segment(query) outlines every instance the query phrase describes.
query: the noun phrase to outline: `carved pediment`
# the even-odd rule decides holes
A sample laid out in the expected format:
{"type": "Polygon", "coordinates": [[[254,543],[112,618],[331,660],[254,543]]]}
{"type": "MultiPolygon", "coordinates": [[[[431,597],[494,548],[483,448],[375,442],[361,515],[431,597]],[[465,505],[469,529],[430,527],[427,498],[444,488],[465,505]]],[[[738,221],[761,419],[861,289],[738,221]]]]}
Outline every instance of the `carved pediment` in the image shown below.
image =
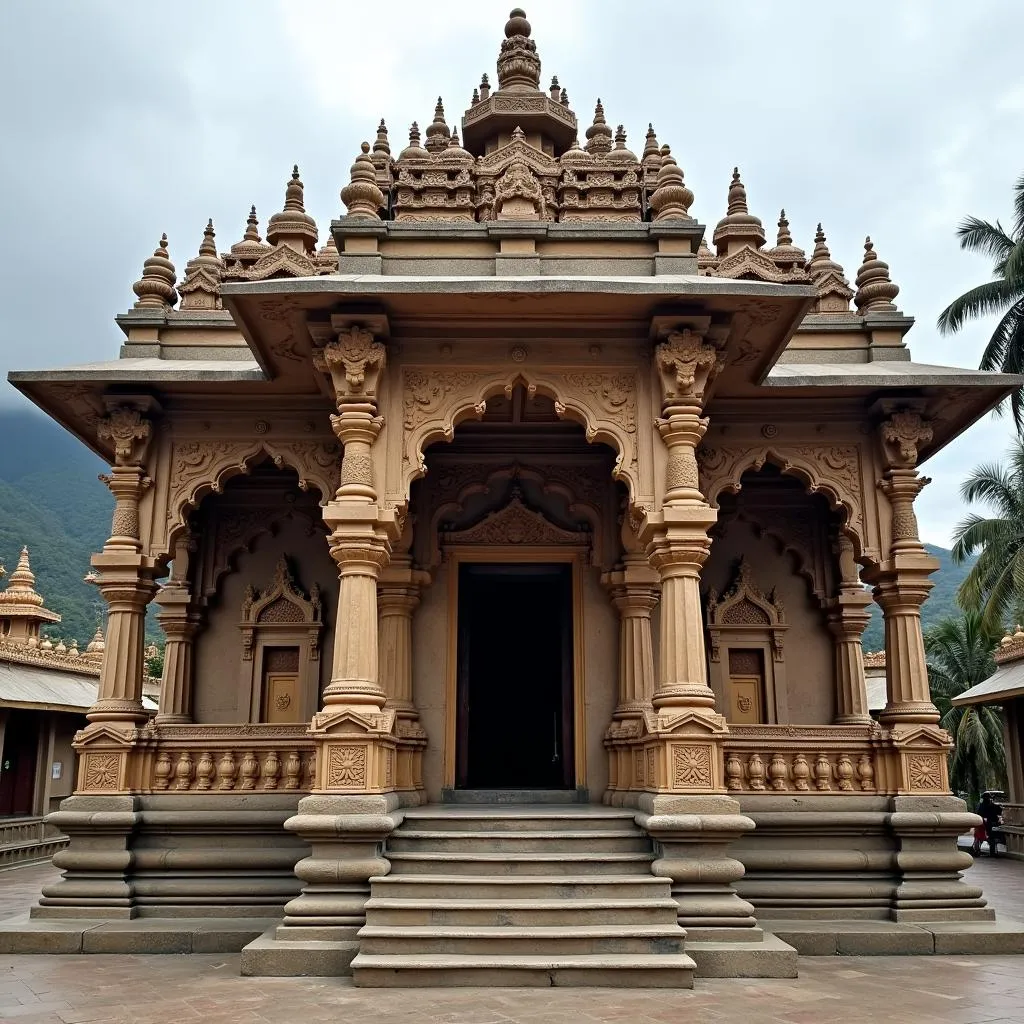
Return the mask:
{"type": "Polygon", "coordinates": [[[723,635],[736,635],[748,639],[759,636],[770,643],[774,660],[782,661],[784,633],[787,628],[783,605],[774,590],[766,594],[756,585],[749,563],[740,558],[732,585],[721,597],[713,589],[708,596],[706,618],[709,636],[710,658],[714,663],[720,660],[723,635]]]}
{"type": "Polygon", "coordinates": [[[589,545],[590,537],[589,532],[565,530],[548,521],[544,516],[526,506],[518,492],[514,491],[511,500],[502,508],[489,514],[475,525],[463,530],[442,533],[442,546],[481,546],[504,545],[540,546],[574,546],[589,545]]]}
{"type": "Polygon", "coordinates": [[[249,280],[265,280],[276,276],[299,277],[317,276],[318,271],[317,264],[307,256],[284,244],[279,244],[276,248],[261,258],[247,271],[235,271],[234,277],[249,280]]]}
{"type": "Polygon", "coordinates": [[[558,176],[560,173],[560,166],[557,160],[528,143],[523,139],[513,137],[511,142],[480,158],[477,163],[479,173],[497,176],[515,162],[525,162],[536,174],[558,176]]]}
{"type": "Polygon", "coordinates": [[[720,259],[714,270],[714,276],[736,279],[750,277],[760,280],[777,283],[796,282],[804,282],[808,280],[807,274],[801,269],[794,267],[785,269],[777,264],[765,253],[750,246],[744,246],[729,256],[720,259]]]}
{"type": "Polygon", "coordinates": [[[242,659],[252,661],[256,634],[266,630],[280,636],[283,632],[290,636],[304,635],[308,637],[311,660],[318,658],[318,640],[322,622],[322,607],[319,588],[315,583],[307,597],[297,585],[290,572],[286,558],[282,557],[277,566],[272,584],[262,592],[250,584],[246,589],[242,604],[240,625],[243,645],[242,659]]]}

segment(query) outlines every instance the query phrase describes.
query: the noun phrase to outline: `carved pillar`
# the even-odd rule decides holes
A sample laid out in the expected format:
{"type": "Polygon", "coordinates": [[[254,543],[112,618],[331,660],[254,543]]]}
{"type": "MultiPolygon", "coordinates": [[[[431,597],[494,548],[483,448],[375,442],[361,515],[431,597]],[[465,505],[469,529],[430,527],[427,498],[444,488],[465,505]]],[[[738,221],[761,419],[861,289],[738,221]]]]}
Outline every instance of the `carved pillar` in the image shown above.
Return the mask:
{"type": "Polygon", "coordinates": [[[430,582],[430,574],[414,568],[409,551],[412,541],[411,525],[407,522],[406,527],[387,568],[382,572],[378,586],[379,628],[378,637],[379,659],[379,680],[386,697],[386,706],[394,708],[402,719],[418,719],[413,690],[412,628],[413,614],[419,603],[421,588],[430,582]]]}
{"type": "Polygon", "coordinates": [[[162,588],[155,600],[161,609],[157,617],[165,633],[164,663],[158,714],[155,720],[158,725],[188,723],[193,721],[193,654],[194,638],[199,625],[199,616],[192,603],[192,598],[187,586],[173,582],[162,588]]]}
{"type": "Polygon", "coordinates": [[[131,726],[146,719],[141,700],[144,663],[145,608],[155,592],[153,559],[141,554],[139,502],[150,481],[146,474],[143,462],[151,438],[152,428],[144,413],[153,403],[141,400],[133,405],[114,405],[98,425],[98,438],[114,442],[114,463],[110,474],[103,478],[114,495],[116,501],[110,537],[101,552],[90,560],[97,573],[97,585],[108,607],[105,649],[97,700],[86,715],[90,722],[118,723],[131,726]]]}
{"type": "Polygon", "coordinates": [[[660,654],[657,687],[652,699],[655,710],[691,708],[714,716],[715,695],[708,685],[700,593],[700,570],[710,550],[708,531],[717,519],[716,511],[709,506],[699,488],[696,449],[707,428],[708,420],[700,416],[706,387],[723,366],[719,350],[700,334],[688,329],[671,332],[657,348],[656,357],[664,388],[663,417],[657,425],[667,450],[664,506],[658,514],[649,517],[644,529],[648,557],[661,579],[660,654]]]}
{"type": "Polygon", "coordinates": [[[834,663],[836,694],[835,724],[865,724],[871,721],[868,704],[861,638],[870,620],[871,596],[860,586],[852,542],[841,533],[835,547],[839,565],[841,581],[838,594],[828,612],[828,624],[834,638],[834,663]]]}
{"type": "Polygon", "coordinates": [[[918,475],[915,467],[921,445],[932,438],[932,429],[916,410],[904,409],[892,413],[881,425],[879,436],[886,466],[881,486],[892,508],[892,540],[888,556],[870,575],[875,597],[884,613],[887,686],[887,705],[880,718],[885,725],[938,723],[939,714],[930,697],[921,623],[920,609],[933,585],[928,577],[938,566],[937,561],[927,554],[920,540],[913,501],[929,480],[918,475]]]}

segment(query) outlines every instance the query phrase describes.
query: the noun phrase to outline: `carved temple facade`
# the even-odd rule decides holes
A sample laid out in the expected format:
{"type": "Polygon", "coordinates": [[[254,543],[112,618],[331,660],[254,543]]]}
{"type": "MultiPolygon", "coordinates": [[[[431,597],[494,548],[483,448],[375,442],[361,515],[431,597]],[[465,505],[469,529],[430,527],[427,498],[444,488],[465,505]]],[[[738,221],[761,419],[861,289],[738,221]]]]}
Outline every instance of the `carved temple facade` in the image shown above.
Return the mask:
{"type": "Polygon", "coordinates": [[[948,791],[948,739],[929,696],[919,615],[936,562],[923,549],[913,511],[924,462],[1019,385],[1016,378],[913,363],[904,339],[913,322],[895,306],[898,289],[869,239],[853,283],[831,255],[820,225],[810,256],[793,242],[784,212],[772,246],[735,172],[721,221],[706,231],[674,155],[649,129],[640,155],[606,121],[602,103],[583,127],[556,79],[544,90],[529,22],[514,10],[499,54],[496,90],[485,75],[462,119],[461,141],[439,101],[432,122],[399,151],[383,124],[357,157],[322,246],[296,167],[264,241],[253,209],[243,239],[219,253],[212,224],[180,277],[163,238],[133,288],[139,301],[116,321],[126,337],[119,360],[10,376],[14,385],[108,460],[116,505],[110,539],[92,562],[109,615],[99,696],[75,742],[81,760],[76,789],[55,818],[72,842],[56,859],[66,875],[42,893],[37,918],[284,915],[277,936],[351,938],[364,920],[370,877],[387,873],[388,838],[411,807],[526,790],[632,811],[655,847],[687,928],[711,937],[784,918],[990,919],[982,893],[962,882],[956,839],[974,820],[948,791]],[[873,599],[885,613],[886,706],[869,716],[860,639],[873,599]],[[144,613],[155,600],[167,639],[159,712],[150,720],[141,706],[144,613]]]}

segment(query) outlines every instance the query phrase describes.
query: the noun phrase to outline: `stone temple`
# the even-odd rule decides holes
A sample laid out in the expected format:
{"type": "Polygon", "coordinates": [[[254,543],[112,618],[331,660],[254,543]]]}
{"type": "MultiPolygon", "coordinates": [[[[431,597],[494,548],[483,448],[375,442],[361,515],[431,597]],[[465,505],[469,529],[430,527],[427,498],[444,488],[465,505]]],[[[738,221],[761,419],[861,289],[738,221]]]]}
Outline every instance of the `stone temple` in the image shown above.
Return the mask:
{"type": "Polygon", "coordinates": [[[912,362],[891,273],[869,239],[852,283],[818,231],[809,254],[792,239],[784,212],[772,245],[736,171],[713,230],[697,220],[681,166],[651,128],[634,149],[601,105],[581,124],[557,78],[545,89],[530,22],[514,9],[501,40],[495,88],[485,74],[455,130],[439,100],[431,122],[395,146],[383,122],[356,157],[322,246],[296,167],[263,239],[254,209],[240,240],[219,252],[212,223],[180,275],[162,238],[133,288],[139,300],[116,320],[127,339],[116,361],[11,375],[12,384],[108,460],[116,505],[110,538],[92,562],[109,613],[99,695],[75,741],[80,765],[75,789],[51,820],[71,839],[30,917],[3,925],[0,948],[25,951],[240,950],[246,974],[348,974],[360,985],[595,984],[690,986],[695,975],[794,976],[798,952],[955,952],[1021,948],[1022,933],[999,921],[960,873],[971,861],[956,841],[976,820],[948,790],[946,735],[929,696],[919,615],[936,562],[923,550],[914,513],[921,464],[1021,384],[1019,378],[912,362]],[[869,715],[860,640],[873,599],[885,613],[886,703],[869,715]],[[168,640],[158,714],[142,705],[144,613],[154,600],[168,640]]]}

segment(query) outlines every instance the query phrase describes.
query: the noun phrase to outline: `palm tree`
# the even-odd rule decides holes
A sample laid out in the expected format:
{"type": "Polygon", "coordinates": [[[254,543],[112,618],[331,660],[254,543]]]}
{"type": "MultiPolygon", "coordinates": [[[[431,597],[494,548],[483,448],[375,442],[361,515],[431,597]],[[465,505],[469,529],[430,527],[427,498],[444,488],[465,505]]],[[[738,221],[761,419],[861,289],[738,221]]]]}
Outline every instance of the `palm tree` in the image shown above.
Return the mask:
{"type": "Polygon", "coordinates": [[[996,708],[975,706],[953,707],[952,699],[990,676],[996,668],[993,656],[1002,632],[990,627],[979,612],[967,612],[961,617],[945,618],[926,631],[924,639],[932,697],[941,714],[940,724],[953,736],[954,746],[949,763],[950,784],[953,791],[967,794],[972,808],[984,790],[1004,786],[1006,766],[1001,716],[996,708]]]}
{"type": "Polygon", "coordinates": [[[985,502],[995,514],[990,518],[972,511],[954,529],[953,562],[961,564],[980,551],[979,556],[958,589],[957,600],[961,607],[972,612],[980,612],[988,628],[996,631],[1006,623],[1011,613],[1018,613],[1024,598],[1024,439],[1017,437],[1007,454],[1008,465],[988,464],[977,467],[961,485],[961,495],[966,502],[985,502]]]}
{"type": "MultiPolygon", "coordinates": [[[[950,334],[958,332],[967,321],[991,315],[999,315],[1000,319],[985,348],[979,365],[981,369],[1018,373],[1024,371],[1024,175],[1016,182],[1014,200],[1014,220],[1012,232],[1007,232],[998,220],[994,224],[970,215],[956,228],[962,249],[983,254],[993,259],[993,279],[969,290],[952,302],[938,317],[939,332],[950,334]]],[[[1011,395],[1011,410],[1017,430],[1024,428],[1024,388],[1011,395]]]]}

